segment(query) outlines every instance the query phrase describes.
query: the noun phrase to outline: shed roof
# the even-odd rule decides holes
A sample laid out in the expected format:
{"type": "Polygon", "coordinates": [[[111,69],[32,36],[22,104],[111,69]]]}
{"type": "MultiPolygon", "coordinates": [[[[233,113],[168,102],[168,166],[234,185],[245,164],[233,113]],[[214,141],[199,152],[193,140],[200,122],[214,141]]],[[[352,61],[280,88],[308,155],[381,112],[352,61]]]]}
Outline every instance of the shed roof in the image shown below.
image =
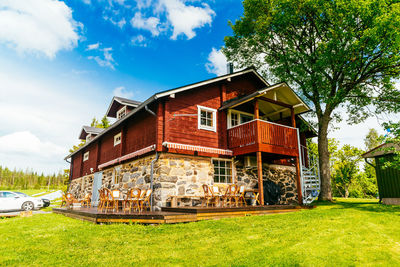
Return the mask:
{"type": "Polygon", "coordinates": [[[372,158],[380,156],[394,153],[394,151],[400,151],[400,144],[390,143],[385,143],[378,146],[363,154],[362,155],[363,158],[372,158]]]}

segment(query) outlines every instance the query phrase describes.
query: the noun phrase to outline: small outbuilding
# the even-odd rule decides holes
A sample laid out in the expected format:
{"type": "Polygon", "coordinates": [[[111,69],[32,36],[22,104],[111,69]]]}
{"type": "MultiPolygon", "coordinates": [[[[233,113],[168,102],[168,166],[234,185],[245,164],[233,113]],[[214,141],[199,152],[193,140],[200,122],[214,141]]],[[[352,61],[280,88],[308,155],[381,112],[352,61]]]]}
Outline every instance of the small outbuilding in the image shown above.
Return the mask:
{"type": "Polygon", "coordinates": [[[394,151],[400,151],[400,146],[392,143],[383,144],[367,152],[362,155],[366,162],[374,167],[376,171],[377,182],[379,194],[380,201],[384,204],[393,205],[400,205],[400,170],[392,167],[384,167],[385,163],[388,162],[393,161],[394,156],[394,151]],[[375,163],[368,161],[369,158],[375,158],[375,163]]]}

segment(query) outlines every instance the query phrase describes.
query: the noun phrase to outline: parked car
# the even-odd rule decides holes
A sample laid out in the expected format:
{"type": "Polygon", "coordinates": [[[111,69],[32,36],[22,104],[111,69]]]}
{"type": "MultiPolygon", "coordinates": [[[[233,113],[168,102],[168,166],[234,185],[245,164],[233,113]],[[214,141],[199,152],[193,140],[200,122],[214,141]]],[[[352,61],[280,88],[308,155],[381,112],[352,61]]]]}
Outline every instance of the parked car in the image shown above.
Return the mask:
{"type": "Polygon", "coordinates": [[[23,210],[28,211],[30,210],[42,208],[44,204],[42,199],[29,196],[25,194],[8,191],[0,191],[0,211],[23,210]]]}
{"type": "MultiPolygon", "coordinates": [[[[43,203],[43,207],[47,207],[50,206],[51,203],[49,199],[39,197],[41,200],[42,198],[43,203]]],[[[26,197],[30,197],[24,193],[20,192],[14,192],[20,195],[26,197]]]]}

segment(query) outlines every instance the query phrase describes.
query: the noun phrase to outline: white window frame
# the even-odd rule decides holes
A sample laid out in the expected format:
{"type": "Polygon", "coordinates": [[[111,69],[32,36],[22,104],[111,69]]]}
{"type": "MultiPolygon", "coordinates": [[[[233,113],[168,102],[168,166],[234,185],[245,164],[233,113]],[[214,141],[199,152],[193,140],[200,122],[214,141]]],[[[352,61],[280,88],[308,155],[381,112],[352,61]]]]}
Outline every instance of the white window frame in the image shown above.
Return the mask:
{"type": "Polygon", "coordinates": [[[217,126],[217,118],[216,120],[217,114],[217,110],[212,108],[197,105],[198,109],[198,129],[212,131],[216,132],[217,126]],[[205,111],[213,113],[212,114],[212,121],[213,125],[212,127],[204,125],[201,125],[201,111],[205,111]]]}
{"type": "Polygon", "coordinates": [[[120,144],[121,142],[121,132],[115,135],[114,136],[114,146],[116,146],[120,144]]]}
{"type": "Polygon", "coordinates": [[[215,173],[214,171],[214,175],[213,179],[214,183],[219,184],[234,184],[235,179],[234,174],[234,163],[233,159],[217,158],[211,158],[211,163],[213,166],[215,172],[214,161],[221,161],[230,162],[231,164],[231,182],[216,182],[215,179],[215,173]]]}
{"type": "Polygon", "coordinates": [[[84,153],[83,157],[83,161],[85,161],[89,160],[89,151],[88,151],[84,153]]]}
{"type": "Polygon", "coordinates": [[[86,139],[87,142],[91,140],[92,136],[91,134],[87,134],[86,139]]]}
{"type": "Polygon", "coordinates": [[[120,119],[126,116],[126,106],[123,106],[122,108],[118,110],[116,115],[117,119],[120,119]]]}
{"type": "Polygon", "coordinates": [[[233,113],[238,115],[238,123],[240,124],[236,125],[237,126],[242,124],[241,123],[241,117],[242,113],[244,115],[251,116],[253,119],[254,121],[254,114],[249,113],[240,111],[234,110],[229,109],[228,112],[227,125],[228,129],[229,129],[236,126],[234,126],[232,126],[231,121],[231,114],[233,113]]]}

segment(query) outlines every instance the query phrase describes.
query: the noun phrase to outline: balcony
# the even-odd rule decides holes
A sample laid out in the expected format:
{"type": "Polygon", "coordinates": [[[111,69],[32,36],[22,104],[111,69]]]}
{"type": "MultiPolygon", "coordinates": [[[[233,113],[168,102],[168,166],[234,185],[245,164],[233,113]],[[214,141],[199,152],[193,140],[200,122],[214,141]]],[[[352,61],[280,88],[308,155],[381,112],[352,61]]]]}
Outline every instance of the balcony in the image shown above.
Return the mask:
{"type": "Polygon", "coordinates": [[[299,156],[298,141],[298,134],[296,128],[256,119],[246,123],[228,129],[228,146],[233,152],[234,156],[247,154],[260,151],[263,152],[288,156],[295,157],[299,156]]]}

